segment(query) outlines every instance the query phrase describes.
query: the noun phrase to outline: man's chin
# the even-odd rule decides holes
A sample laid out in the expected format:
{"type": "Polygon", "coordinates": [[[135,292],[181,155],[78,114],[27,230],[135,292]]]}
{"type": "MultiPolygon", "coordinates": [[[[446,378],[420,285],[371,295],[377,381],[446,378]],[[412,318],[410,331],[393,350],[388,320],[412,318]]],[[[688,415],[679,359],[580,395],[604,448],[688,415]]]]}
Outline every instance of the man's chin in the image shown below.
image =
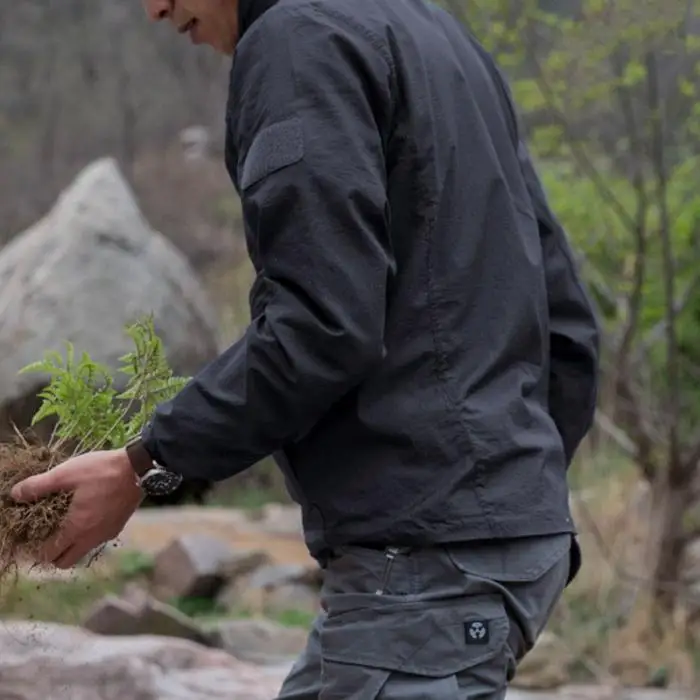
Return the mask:
{"type": "Polygon", "coordinates": [[[228,56],[233,56],[235,52],[236,42],[231,42],[214,47],[217,52],[223,55],[228,56]]]}
{"type": "Polygon", "coordinates": [[[198,45],[206,46],[210,48],[220,55],[228,56],[232,56],[235,52],[235,44],[225,44],[221,42],[216,42],[210,41],[200,40],[198,41],[193,41],[193,44],[198,45]]]}

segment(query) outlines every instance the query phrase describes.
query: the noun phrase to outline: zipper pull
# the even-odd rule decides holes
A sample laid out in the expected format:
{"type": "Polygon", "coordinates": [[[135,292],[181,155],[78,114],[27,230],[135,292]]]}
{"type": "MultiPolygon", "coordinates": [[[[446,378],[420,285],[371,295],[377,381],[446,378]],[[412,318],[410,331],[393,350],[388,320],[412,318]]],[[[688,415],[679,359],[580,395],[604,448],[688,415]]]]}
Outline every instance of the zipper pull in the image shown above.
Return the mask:
{"type": "Polygon", "coordinates": [[[375,594],[379,596],[383,595],[387,586],[392,568],[397,555],[400,553],[400,549],[395,547],[390,547],[385,550],[385,555],[386,561],[383,572],[380,588],[376,590],[375,594]]]}

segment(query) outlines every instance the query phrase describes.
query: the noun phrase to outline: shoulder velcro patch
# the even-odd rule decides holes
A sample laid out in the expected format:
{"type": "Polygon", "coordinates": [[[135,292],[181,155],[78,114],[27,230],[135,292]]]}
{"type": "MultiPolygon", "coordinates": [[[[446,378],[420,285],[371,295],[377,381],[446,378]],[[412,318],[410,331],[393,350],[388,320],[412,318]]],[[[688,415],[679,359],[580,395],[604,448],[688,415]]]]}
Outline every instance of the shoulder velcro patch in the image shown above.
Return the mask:
{"type": "Polygon", "coordinates": [[[304,144],[302,123],[298,117],[294,117],[263,128],[255,137],[245,158],[240,177],[240,187],[244,190],[276,171],[299,162],[304,156],[304,144]]]}

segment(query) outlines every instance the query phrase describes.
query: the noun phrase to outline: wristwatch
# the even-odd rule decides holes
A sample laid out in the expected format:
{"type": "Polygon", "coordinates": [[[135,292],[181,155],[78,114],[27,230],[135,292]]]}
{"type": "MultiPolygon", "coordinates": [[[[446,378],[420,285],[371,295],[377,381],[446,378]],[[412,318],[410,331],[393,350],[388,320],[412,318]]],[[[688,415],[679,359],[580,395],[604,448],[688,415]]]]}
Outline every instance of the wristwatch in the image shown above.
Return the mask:
{"type": "Polygon", "coordinates": [[[155,462],[143,444],[141,437],[137,436],[128,442],[125,447],[126,453],[137,478],[139,485],[147,496],[165,496],[173,493],[183,482],[182,475],[169,471],[162,466],[155,462]]]}

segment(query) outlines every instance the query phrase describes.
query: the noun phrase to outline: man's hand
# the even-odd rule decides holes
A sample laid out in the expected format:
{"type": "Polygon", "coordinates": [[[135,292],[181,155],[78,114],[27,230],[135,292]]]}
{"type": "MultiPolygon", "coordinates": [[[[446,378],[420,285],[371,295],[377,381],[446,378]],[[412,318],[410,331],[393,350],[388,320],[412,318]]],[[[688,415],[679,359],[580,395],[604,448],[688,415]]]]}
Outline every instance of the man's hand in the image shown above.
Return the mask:
{"type": "Polygon", "coordinates": [[[141,502],[143,495],[125,451],[121,449],[88,453],[70,459],[46,473],[28,478],[14,486],[11,496],[18,502],[30,502],[54,493],[65,491],[73,492],[72,502],[60,531],[43,545],[37,557],[37,563],[53,563],[57,568],[66,569],[74,566],[95,548],[118,536],[141,502]]]}

